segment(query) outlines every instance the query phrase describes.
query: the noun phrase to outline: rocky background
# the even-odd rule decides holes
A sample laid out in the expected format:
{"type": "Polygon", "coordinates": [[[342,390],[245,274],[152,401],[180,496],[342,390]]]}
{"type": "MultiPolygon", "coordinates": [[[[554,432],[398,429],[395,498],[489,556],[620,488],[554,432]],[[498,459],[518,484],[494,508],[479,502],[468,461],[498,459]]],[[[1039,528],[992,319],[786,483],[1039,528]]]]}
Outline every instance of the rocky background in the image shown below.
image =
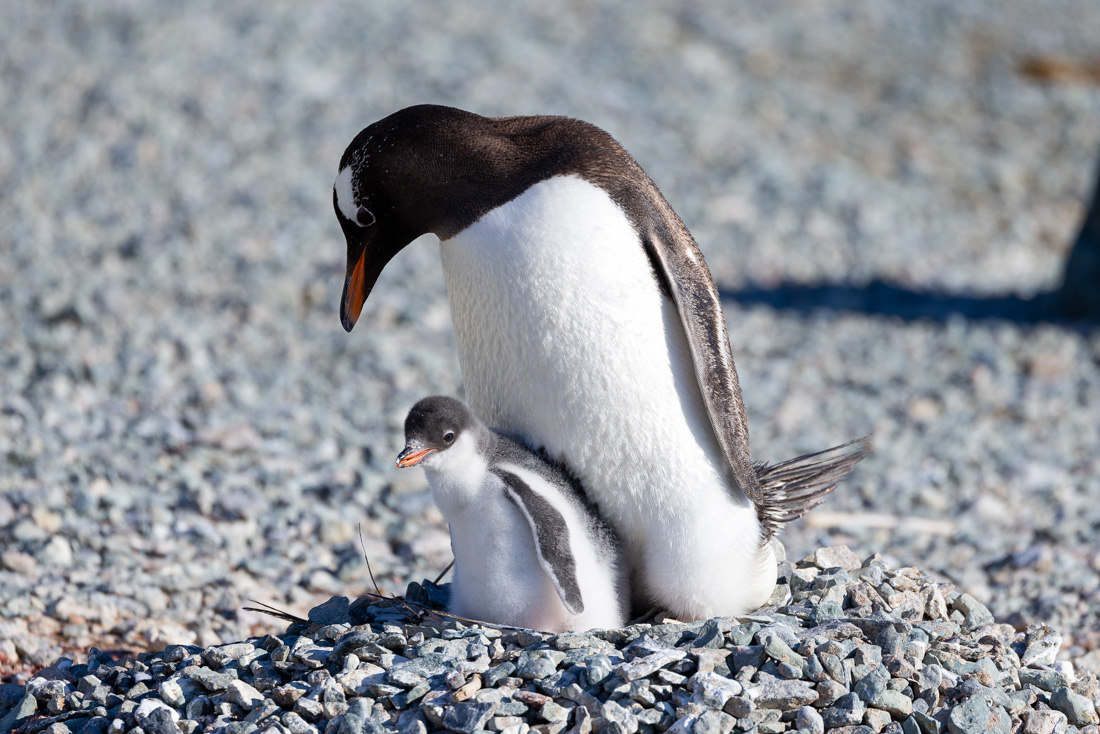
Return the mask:
{"type": "Polygon", "coordinates": [[[439,574],[450,560],[446,531],[420,473],[395,470],[403,414],[422,395],[462,391],[436,247],[430,237],[409,247],[387,268],[351,336],[337,322],[345,251],[331,207],[331,184],[343,148],[363,126],[405,105],[435,101],[489,114],[557,113],[580,117],[608,129],[639,159],[695,234],[727,299],[727,320],[750,418],[754,458],[775,461],[874,432],[876,451],[823,507],[792,527],[784,537],[792,561],[837,542],[952,584],[1008,624],[1048,623],[1062,632],[1061,658],[1100,671],[1100,328],[1050,319],[1030,299],[1056,288],[1092,189],[1100,143],[1100,13],[1094,0],[714,3],[514,3],[158,2],[0,4],[0,674],[18,684],[65,652],[85,664],[89,647],[133,653],[181,644],[204,647],[286,629],[281,621],[241,609],[250,597],[300,614],[334,594],[355,598],[370,589],[363,548],[384,591],[439,574]]]}

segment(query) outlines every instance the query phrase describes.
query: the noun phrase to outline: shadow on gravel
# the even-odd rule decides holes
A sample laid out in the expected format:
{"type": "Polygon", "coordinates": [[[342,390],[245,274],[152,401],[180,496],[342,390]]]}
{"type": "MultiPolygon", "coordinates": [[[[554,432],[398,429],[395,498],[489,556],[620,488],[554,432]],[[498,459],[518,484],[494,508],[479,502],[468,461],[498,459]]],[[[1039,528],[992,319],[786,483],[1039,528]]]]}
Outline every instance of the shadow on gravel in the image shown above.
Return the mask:
{"type": "Polygon", "coordinates": [[[1047,293],[1030,300],[1014,296],[984,298],[943,294],[938,292],[913,290],[882,281],[875,281],[863,286],[832,284],[814,285],[783,284],[769,288],[747,288],[735,291],[720,290],[722,299],[748,305],[765,304],[774,308],[809,313],[828,310],[896,317],[906,320],[928,320],[943,323],[956,314],[969,319],[996,319],[1024,323],[1036,323],[1068,320],[1059,316],[1054,306],[1053,294],[1047,293]]]}
{"type": "Polygon", "coordinates": [[[783,284],[773,287],[749,287],[739,290],[720,290],[722,299],[748,305],[759,304],[806,313],[830,310],[898,317],[907,320],[929,320],[942,323],[954,316],[978,320],[1004,320],[1023,324],[1058,323],[1093,328],[1100,327],[1100,170],[1092,201],[1073,248],[1068,256],[1059,288],[1028,299],[1017,296],[983,297],[945,294],[940,292],[910,289],[883,281],[874,281],[865,285],[831,284],[811,285],[783,284]]]}
{"type": "MultiPolygon", "coordinates": [[[[811,285],[787,284],[766,288],[749,287],[739,290],[720,290],[721,299],[747,305],[768,305],[776,309],[791,310],[806,314],[824,311],[834,311],[896,317],[907,321],[924,320],[943,323],[956,316],[974,320],[1001,320],[1024,324],[1054,323],[1090,329],[1100,328],[1100,312],[1082,313],[1064,308],[1066,297],[1062,288],[1027,299],[1012,295],[997,297],[976,297],[910,289],[882,281],[874,281],[863,286],[836,284],[811,285]]],[[[1094,290],[1100,291],[1100,285],[1093,285],[1094,290]]]]}

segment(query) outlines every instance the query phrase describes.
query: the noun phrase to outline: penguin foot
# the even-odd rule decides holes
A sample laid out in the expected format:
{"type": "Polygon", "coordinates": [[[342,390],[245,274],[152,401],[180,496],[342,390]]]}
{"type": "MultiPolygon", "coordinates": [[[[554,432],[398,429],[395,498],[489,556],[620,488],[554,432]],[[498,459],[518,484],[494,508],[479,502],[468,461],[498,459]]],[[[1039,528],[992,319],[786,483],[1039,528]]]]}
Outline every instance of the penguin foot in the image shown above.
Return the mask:
{"type": "Polygon", "coordinates": [[[673,617],[667,609],[659,605],[654,605],[640,615],[628,621],[627,626],[638,624],[647,623],[661,624],[668,623],[674,623],[682,621],[673,617]]]}

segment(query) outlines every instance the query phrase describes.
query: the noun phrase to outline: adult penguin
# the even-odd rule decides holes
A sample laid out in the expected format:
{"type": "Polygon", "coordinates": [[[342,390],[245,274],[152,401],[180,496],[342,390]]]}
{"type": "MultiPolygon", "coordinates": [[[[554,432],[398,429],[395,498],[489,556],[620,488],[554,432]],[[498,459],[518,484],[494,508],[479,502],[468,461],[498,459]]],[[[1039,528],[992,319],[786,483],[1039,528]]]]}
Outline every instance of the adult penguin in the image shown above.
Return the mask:
{"type": "Polygon", "coordinates": [[[638,163],[608,133],[580,120],[551,116],[489,118],[444,106],[420,105],[399,111],[361,130],[344,153],[334,187],[334,208],[347,242],[347,273],[340,310],[344,329],[351,331],[383,267],[401,249],[425,232],[437,234],[467,400],[479,418],[564,462],[624,541],[636,593],[683,619],[742,614],[765,603],[776,583],[776,561],[769,540],[782,524],[809,510],[866,452],[861,441],[766,469],[751,462],[746,417],[717,289],[692,235],[638,163]]]}

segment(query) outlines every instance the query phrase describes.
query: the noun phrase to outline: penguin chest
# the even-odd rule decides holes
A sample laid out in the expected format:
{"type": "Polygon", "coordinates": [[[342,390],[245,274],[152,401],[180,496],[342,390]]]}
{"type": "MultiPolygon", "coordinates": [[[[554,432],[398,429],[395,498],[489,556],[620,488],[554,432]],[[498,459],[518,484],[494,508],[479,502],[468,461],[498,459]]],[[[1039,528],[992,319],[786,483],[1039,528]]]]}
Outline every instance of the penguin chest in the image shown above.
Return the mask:
{"type": "Polygon", "coordinates": [[[563,617],[565,612],[552,585],[540,565],[531,529],[520,512],[506,497],[503,485],[495,477],[476,503],[469,503],[445,513],[450,526],[452,551],[456,560],[450,610],[457,615],[492,622],[536,628],[549,628],[540,624],[544,616],[554,619],[563,617]]]}
{"type": "Polygon", "coordinates": [[[485,422],[518,434],[567,462],[605,515],[630,539],[640,540],[655,513],[679,513],[693,498],[727,496],[726,470],[697,385],[688,345],[674,305],[659,289],[653,268],[627,216],[601,189],[578,177],[568,176],[543,181],[440,245],[467,400],[485,422]]]}

